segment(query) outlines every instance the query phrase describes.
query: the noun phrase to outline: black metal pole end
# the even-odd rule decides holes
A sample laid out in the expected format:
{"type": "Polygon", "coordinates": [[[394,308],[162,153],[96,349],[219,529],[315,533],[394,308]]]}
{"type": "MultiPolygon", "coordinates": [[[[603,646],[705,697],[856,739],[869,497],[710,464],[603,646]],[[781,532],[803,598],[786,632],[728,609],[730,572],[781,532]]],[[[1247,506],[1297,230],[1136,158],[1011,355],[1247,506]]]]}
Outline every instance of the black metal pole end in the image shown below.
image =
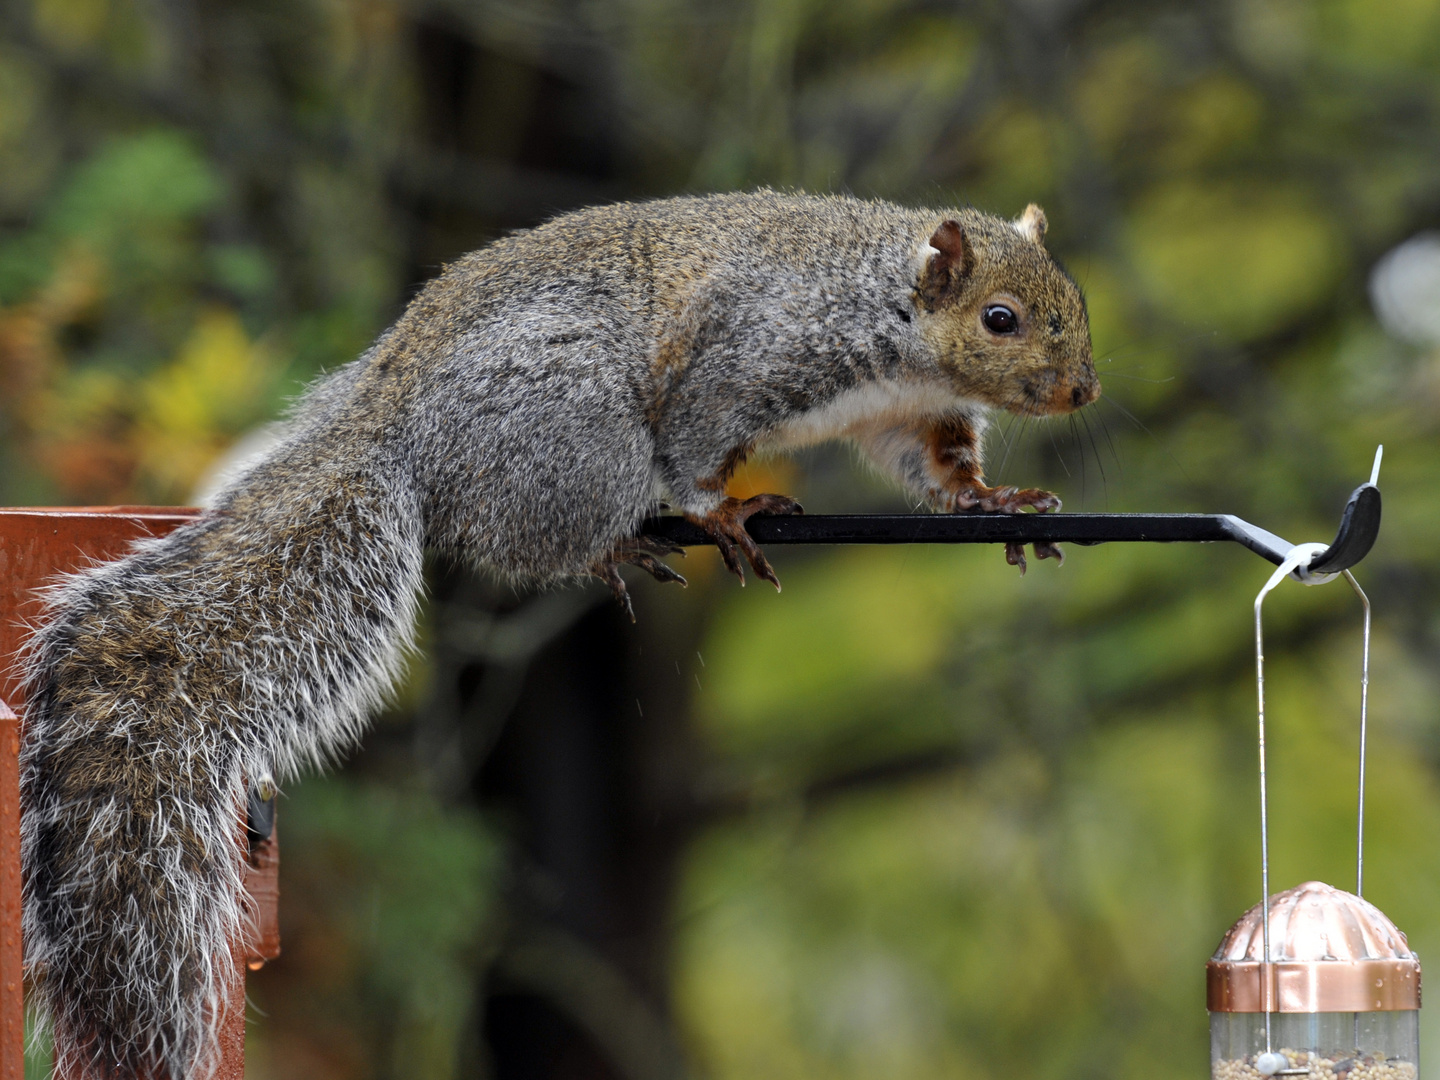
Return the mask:
{"type": "Polygon", "coordinates": [[[1357,565],[1370,551],[1378,535],[1381,519],[1382,500],[1378,487],[1366,482],[1353,492],[1345,508],[1337,534],[1329,547],[1308,566],[1308,573],[1337,573],[1357,565]]]}

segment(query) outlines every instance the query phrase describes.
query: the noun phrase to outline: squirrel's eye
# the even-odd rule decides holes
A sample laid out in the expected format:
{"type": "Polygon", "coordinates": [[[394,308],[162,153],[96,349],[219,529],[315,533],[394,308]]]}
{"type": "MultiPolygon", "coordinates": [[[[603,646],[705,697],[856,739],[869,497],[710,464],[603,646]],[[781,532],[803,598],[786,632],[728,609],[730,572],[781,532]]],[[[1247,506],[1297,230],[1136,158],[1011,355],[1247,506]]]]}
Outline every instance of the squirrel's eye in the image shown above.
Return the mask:
{"type": "Polygon", "coordinates": [[[1014,311],[1005,305],[989,305],[982,310],[982,321],[986,328],[993,333],[1001,335],[1015,334],[1018,329],[1018,319],[1014,311]]]}

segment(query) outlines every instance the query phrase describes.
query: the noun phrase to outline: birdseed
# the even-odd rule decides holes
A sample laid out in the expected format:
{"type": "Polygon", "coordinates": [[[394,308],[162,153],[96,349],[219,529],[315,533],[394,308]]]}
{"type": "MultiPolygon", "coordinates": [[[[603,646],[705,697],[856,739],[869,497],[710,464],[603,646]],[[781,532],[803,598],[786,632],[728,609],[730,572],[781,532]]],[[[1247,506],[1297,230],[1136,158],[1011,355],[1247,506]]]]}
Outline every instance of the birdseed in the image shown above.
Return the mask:
{"type": "MultiPolygon", "coordinates": [[[[1282,1049],[1277,1052],[1284,1054],[1289,1062],[1289,1069],[1308,1069],[1308,1080],[1416,1080],[1418,1073],[1414,1063],[1397,1058],[1387,1058],[1382,1055],[1359,1055],[1327,1057],[1311,1052],[1282,1049]]],[[[1242,1059],[1223,1059],[1212,1062],[1212,1080],[1272,1080],[1263,1076],[1254,1066],[1256,1054],[1242,1059]]]]}

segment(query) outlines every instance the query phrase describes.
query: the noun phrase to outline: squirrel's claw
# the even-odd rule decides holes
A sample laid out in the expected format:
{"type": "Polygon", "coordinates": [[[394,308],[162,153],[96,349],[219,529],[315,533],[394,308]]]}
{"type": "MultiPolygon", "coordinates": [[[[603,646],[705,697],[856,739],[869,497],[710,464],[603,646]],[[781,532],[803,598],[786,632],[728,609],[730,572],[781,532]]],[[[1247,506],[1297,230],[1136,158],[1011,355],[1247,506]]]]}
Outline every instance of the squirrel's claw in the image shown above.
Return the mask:
{"type": "Polygon", "coordinates": [[[1034,542],[1033,548],[1035,556],[1039,559],[1057,559],[1057,565],[1063,566],[1065,555],[1059,545],[1048,541],[1034,542]]]}
{"type": "Polygon", "coordinates": [[[1006,542],[1005,547],[1006,560],[1008,564],[1018,567],[1023,577],[1027,570],[1027,563],[1025,553],[1025,547],[1024,543],[1006,542]]]}
{"type": "Polygon", "coordinates": [[[803,513],[803,507],[794,499],[776,494],[761,494],[745,500],[725,498],[717,509],[704,516],[686,516],[693,522],[701,526],[714,541],[727,568],[745,584],[744,568],[740,558],[741,552],[759,577],[769,582],[779,591],[781,587],[777,576],[758,545],[745,529],[745,520],[756,514],[780,514],[787,515],[803,513]]]}
{"type": "Polygon", "coordinates": [[[746,583],[743,565],[737,553],[737,545],[724,535],[716,534],[714,540],[723,562],[727,569],[738,577],[742,588],[746,583]]]}
{"type": "Polygon", "coordinates": [[[624,561],[643,569],[658,581],[665,583],[675,582],[684,587],[689,585],[687,579],[668,565],[648,553],[639,552],[632,555],[624,561]]]}
{"type": "Polygon", "coordinates": [[[605,583],[611,590],[616,600],[624,610],[632,623],[636,621],[634,612],[626,584],[619,574],[617,563],[610,558],[593,563],[589,569],[591,575],[605,583]]]}

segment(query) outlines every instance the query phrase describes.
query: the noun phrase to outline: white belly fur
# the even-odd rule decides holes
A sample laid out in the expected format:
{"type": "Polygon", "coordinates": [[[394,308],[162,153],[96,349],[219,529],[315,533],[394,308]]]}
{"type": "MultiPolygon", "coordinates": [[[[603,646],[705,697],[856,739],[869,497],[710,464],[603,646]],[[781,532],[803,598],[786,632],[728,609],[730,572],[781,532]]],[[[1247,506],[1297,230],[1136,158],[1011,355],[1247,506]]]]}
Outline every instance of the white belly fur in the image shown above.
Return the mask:
{"type": "Polygon", "coordinates": [[[981,435],[986,425],[986,410],[978,403],[958,396],[942,383],[879,382],[866,384],[846,392],[827,403],[794,418],[765,437],[756,448],[761,451],[782,451],[837,439],[857,439],[876,434],[881,430],[926,418],[964,412],[981,435]]]}

